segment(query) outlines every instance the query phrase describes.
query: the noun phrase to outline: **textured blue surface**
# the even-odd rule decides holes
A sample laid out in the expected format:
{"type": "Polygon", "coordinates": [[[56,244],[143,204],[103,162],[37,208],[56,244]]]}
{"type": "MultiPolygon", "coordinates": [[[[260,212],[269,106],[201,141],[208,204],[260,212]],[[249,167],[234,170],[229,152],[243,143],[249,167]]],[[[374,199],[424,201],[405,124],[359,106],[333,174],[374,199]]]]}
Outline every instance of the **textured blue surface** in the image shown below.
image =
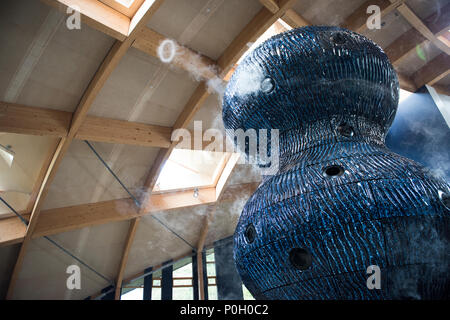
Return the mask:
{"type": "Polygon", "coordinates": [[[449,194],[450,188],[447,183],[428,174],[422,166],[387,149],[384,143],[386,134],[395,116],[398,102],[398,82],[396,74],[381,48],[363,36],[337,27],[305,27],[276,36],[265,42],[244,59],[234,73],[227,87],[223,100],[223,118],[226,129],[280,129],[280,168],[276,175],[266,177],[243,209],[234,237],[234,256],[237,268],[245,285],[257,299],[334,299],[449,298],[450,245],[450,210],[444,206],[439,194],[449,194]],[[368,265],[378,265],[381,269],[381,290],[369,290],[366,285],[368,265]],[[299,269],[289,257],[295,247],[304,249],[312,262],[299,269]],[[342,175],[326,176],[323,172],[330,166],[341,167],[342,175]],[[353,135],[346,135],[340,128],[352,129],[353,135]]]}

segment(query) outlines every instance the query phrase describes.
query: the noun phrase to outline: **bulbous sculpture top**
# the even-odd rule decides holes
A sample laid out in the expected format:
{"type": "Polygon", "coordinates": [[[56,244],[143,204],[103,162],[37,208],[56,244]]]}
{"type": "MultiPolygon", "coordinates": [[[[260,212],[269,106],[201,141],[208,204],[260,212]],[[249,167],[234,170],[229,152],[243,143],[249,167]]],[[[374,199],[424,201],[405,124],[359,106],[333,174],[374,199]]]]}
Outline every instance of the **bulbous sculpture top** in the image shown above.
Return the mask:
{"type": "Polygon", "coordinates": [[[242,61],[234,73],[227,87],[223,100],[223,118],[226,129],[279,129],[281,133],[294,129],[299,129],[312,122],[341,116],[350,117],[363,117],[365,121],[375,124],[378,128],[372,137],[383,140],[394,118],[398,103],[398,81],[397,76],[386,55],[379,46],[363,36],[339,27],[318,26],[295,29],[273,37],[259,46],[242,61]]]}

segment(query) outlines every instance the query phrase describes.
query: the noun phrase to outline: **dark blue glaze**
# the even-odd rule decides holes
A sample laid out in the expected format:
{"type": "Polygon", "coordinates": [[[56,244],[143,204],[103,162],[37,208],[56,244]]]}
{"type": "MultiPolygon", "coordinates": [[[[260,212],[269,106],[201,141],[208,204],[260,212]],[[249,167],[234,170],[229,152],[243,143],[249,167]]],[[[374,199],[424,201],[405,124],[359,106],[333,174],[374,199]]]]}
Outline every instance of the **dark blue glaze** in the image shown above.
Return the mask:
{"type": "Polygon", "coordinates": [[[387,149],[384,144],[385,136],[394,118],[398,103],[398,82],[396,73],[381,48],[363,36],[338,27],[306,27],[287,32],[267,40],[244,59],[232,76],[223,99],[223,121],[227,129],[280,129],[280,167],[276,175],[266,177],[244,207],[234,235],[234,256],[237,268],[245,285],[257,299],[376,299],[413,298],[432,299],[449,297],[450,277],[447,273],[450,269],[450,211],[440,198],[450,193],[450,187],[446,182],[432,176],[422,166],[387,149]],[[378,265],[381,269],[381,289],[369,290],[366,285],[368,265],[378,265]],[[344,171],[329,178],[323,171],[331,166],[344,171]],[[291,257],[296,247],[307,253],[298,260],[291,257]],[[304,269],[294,265],[295,261],[304,263],[304,269]]]}

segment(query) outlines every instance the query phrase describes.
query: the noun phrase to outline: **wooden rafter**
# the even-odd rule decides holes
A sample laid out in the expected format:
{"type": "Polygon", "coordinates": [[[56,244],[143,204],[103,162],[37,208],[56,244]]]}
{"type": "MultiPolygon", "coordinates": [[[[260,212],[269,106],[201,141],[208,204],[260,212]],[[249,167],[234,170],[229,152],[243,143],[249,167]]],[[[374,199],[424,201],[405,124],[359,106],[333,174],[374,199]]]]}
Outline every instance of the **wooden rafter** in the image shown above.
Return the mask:
{"type": "MultiPolygon", "coordinates": [[[[0,246],[6,246],[22,242],[25,236],[26,231],[26,227],[21,220],[15,217],[7,217],[9,218],[0,219],[0,246]]],[[[29,218],[29,215],[25,216],[29,218]]]]}
{"type": "MultiPolygon", "coordinates": [[[[448,19],[445,18],[448,14],[450,5],[445,6],[440,14],[436,13],[430,16],[422,22],[402,0],[377,0],[375,1],[368,1],[363,4],[350,15],[344,22],[342,26],[357,32],[363,31],[366,27],[367,15],[366,10],[369,5],[378,5],[381,10],[381,15],[383,16],[392,11],[397,10],[411,23],[414,28],[403,34],[385,49],[386,54],[394,65],[396,65],[413,50],[418,46],[422,46],[430,41],[446,52],[450,49],[442,43],[436,36],[448,27],[448,19]]],[[[420,80],[419,70],[413,77],[409,77],[403,74],[398,73],[399,80],[401,88],[412,92],[417,91],[418,85],[426,83],[420,80]]],[[[445,70],[438,76],[445,77],[445,70]]],[[[421,71],[433,69],[427,68],[421,71]]],[[[437,75],[435,79],[439,79],[437,75]]]]}
{"type": "MultiPolygon", "coordinates": [[[[172,127],[167,127],[135,122],[90,116],[87,116],[76,133],[73,139],[121,144],[136,145],[148,147],[169,148],[172,142],[171,138],[173,131],[172,127]]],[[[60,138],[67,137],[71,123],[72,113],[64,111],[19,105],[0,101],[0,132],[44,136],[60,138]]],[[[190,143],[177,144],[178,140],[175,143],[175,148],[195,149],[194,141],[191,139],[190,143]]],[[[202,148],[205,148],[212,142],[208,141],[203,141],[202,148]]],[[[225,137],[222,143],[225,149],[226,143],[225,137]]]]}
{"type": "Polygon", "coordinates": [[[40,0],[43,2],[60,10],[61,12],[66,13],[69,7],[78,8],[80,13],[82,22],[120,41],[124,41],[127,37],[131,19],[118,11],[99,1],[85,0],[40,0]]]}
{"type": "MultiPolygon", "coordinates": [[[[77,5],[80,9],[82,21],[92,27],[120,41],[124,41],[127,37],[132,19],[106,5],[99,1],[87,0],[41,0],[44,2],[57,8],[66,14],[68,6],[72,6],[77,5]]],[[[214,69],[215,61],[190,49],[173,42],[176,46],[176,54],[171,64],[188,71],[200,70],[199,78],[210,79],[215,76],[214,69]]],[[[137,33],[132,46],[154,57],[158,57],[158,48],[163,41],[168,38],[147,27],[142,27],[137,33]]]]}
{"type": "Polygon", "coordinates": [[[74,137],[77,139],[122,144],[127,144],[151,147],[167,148],[170,144],[172,128],[141,123],[110,119],[88,116],[74,137]]]}
{"type": "MultiPolygon", "coordinates": [[[[145,213],[140,213],[133,201],[129,198],[105,201],[94,203],[58,208],[43,210],[35,229],[32,238],[36,238],[61,233],[92,226],[114,222],[130,220],[139,217],[161,211],[216,203],[218,201],[216,197],[216,188],[210,187],[199,189],[198,197],[193,197],[193,190],[154,194],[149,199],[145,206],[145,213]]],[[[0,219],[0,246],[8,245],[22,242],[25,234],[25,227],[16,216],[7,218],[0,219]]],[[[232,201],[238,197],[249,197],[256,189],[259,183],[247,183],[249,184],[233,185],[225,188],[219,203],[232,201]]],[[[29,214],[25,214],[24,217],[29,219],[29,214]]]]}
{"type": "MultiPolygon", "coordinates": [[[[44,2],[57,8],[62,12],[66,13],[69,6],[77,5],[80,9],[82,21],[92,27],[120,41],[124,41],[128,33],[132,19],[106,5],[99,1],[87,0],[41,0],[44,2]]],[[[215,61],[190,49],[173,42],[176,46],[176,54],[171,64],[190,72],[194,71],[200,73],[196,76],[206,79],[210,79],[216,76],[214,71],[215,61]]],[[[147,27],[142,27],[137,33],[132,46],[154,57],[158,57],[158,48],[162,42],[168,38],[147,27]]]]}
{"type": "MultiPolygon", "coordinates": [[[[139,145],[144,146],[165,148],[169,147],[172,130],[170,127],[157,126],[134,122],[89,116],[86,116],[80,127],[76,132],[73,138],[77,139],[113,143],[139,145]]],[[[63,111],[26,106],[15,104],[0,102],[0,131],[4,132],[55,137],[61,138],[67,137],[71,126],[72,113],[63,111]]]]}
{"type": "Polygon", "coordinates": [[[31,212],[38,196],[40,188],[45,178],[46,172],[53,158],[53,156],[56,151],[58,147],[59,142],[57,141],[56,141],[51,144],[47,156],[43,163],[40,171],[34,185],[32,190],[31,193],[26,210],[26,212],[31,212]]]}
{"type": "Polygon", "coordinates": [[[368,0],[360,6],[348,16],[342,25],[342,27],[352,30],[358,33],[361,33],[367,29],[367,25],[366,23],[369,16],[367,12],[367,8],[372,5],[377,5],[380,9],[380,14],[381,18],[385,16],[389,13],[395,10],[397,6],[398,6],[404,2],[404,0],[397,0],[393,1],[385,0],[368,0]]]}
{"type": "Polygon", "coordinates": [[[400,88],[411,92],[415,92],[418,88],[414,82],[411,78],[407,76],[397,72],[399,84],[400,88]]]}
{"type": "Polygon", "coordinates": [[[436,91],[437,93],[446,95],[450,96],[450,87],[449,85],[445,86],[437,84],[436,84],[432,86],[436,91]]]}
{"type": "Polygon", "coordinates": [[[6,298],[11,300],[17,278],[21,269],[27,248],[30,242],[39,217],[44,200],[48,192],[49,187],[64,156],[77,132],[82,124],[92,103],[110,75],[135,40],[138,33],[146,24],[149,19],[156,11],[164,0],[156,0],[150,8],[141,19],[136,27],[123,42],[116,41],[91,81],[82,97],[80,102],[73,115],[70,127],[68,131],[67,137],[61,138],[60,142],[49,166],[32,210],[24,239],[15,264],[10,281],[6,298]]]}
{"type": "MultiPolygon", "coordinates": [[[[428,40],[441,50],[448,55],[450,54],[450,48],[436,37],[436,36],[425,24],[404,2],[396,8],[409,23],[428,40]]],[[[393,0],[389,0],[392,2],[393,0]]]]}
{"type": "Polygon", "coordinates": [[[292,9],[288,9],[285,13],[281,18],[283,21],[293,28],[297,28],[310,25],[312,24],[292,9]]]}
{"type": "MultiPolygon", "coordinates": [[[[176,53],[170,64],[192,73],[195,72],[197,77],[204,79],[211,79],[217,76],[214,71],[216,67],[216,62],[212,59],[204,55],[198,53],[186,47],[180,45],[172,41],[168,46],[168,47],[173,45],[176,53]]],[[[146,27],[141,30],[135,42],[133,43],[133,47],[142,51],[150,55],[151,56],[159,58],[158,49],[163,42],[168,38],[151,29],[146,27]]]]}
{"type": "Polygon", "coordinates": [[[130,250],[135,237],[136,232],[140,219],[138,216],[137,218],[133,218],[130,222],[129,230],[127,236],[125,243],[124,250],[122,256],[116,281],[115,296],[115,300],[120,300],[121,291],[123,278],[127,263],[130,250]]]}
{"type": "Polygon", "coordinates": [[[45,136],[51,136],[61,138],[67,136],[71,121],[72,113],[50,109],[31,107],[5,102],[0,102],[0,131],[3,132],[45,136]]]}
{"type": "Polygon", "coordinates": [[[41,185],[32,210],[20,250],[11,276],[6,298],[11,300],[14,287],[22,265],[28,246],[31,241],[31,237],[34,231],[41,209],[40,211],[44,199],[48,191],[48,187],[55,174],[56,169],[60,162],[65,151],[67,150],[68,146],[66,138],[62,138],[60,141],[51,161],[41,185]]]}
{"type": "Polygon", "coordinates": [[[268,10],[274,14],[280,9],[279,5],[277,0],[259,0],[261,4],[267,8],[268,10]]]}
{"type": "MultiPolygon", "coordinates": [[[[384,49],[391,62],[395,65],[400,64],[410,53],[415,51],[417,47],[424,47],[430,41],[415,28],[411,28],[399,37],[391,44],[384,49]]],[[[423,23],[425,24],[434,35],[438,35],[450,27],[450,23],[447,17],[450,15],[450,3],[438,12],[434,13],[426,18],[423,23]]]]}
{"type": "Polygon", "coordinates": [[[412,77],[417,87],[419,88],[427,84],[432,86],[440,80],[444,78],[450,74],[450,56],[445,53],[442,53],[436,57],[423,67],[418,70],[414,73],[412,77]]]}

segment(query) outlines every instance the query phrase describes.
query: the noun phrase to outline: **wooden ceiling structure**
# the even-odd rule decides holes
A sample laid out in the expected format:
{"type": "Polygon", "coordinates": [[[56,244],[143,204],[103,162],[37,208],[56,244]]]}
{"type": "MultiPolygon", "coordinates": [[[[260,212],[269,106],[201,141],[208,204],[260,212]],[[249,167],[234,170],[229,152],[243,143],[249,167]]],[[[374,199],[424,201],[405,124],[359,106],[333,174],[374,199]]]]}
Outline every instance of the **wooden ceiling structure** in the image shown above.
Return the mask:
{"type": "MultiPolygon", "coordinates": [[[[193,63],[201,71],[199,83],[172,126],[163,126],[88,115],[89,109],[111,74],[130,48],[135,48],[153,57],[158,57],[158,46],[166,37],[146,25],[165,0],[155,0],[146,6],[147,1],[140,1],[142,8],[139,21],[108,6],[106,1],[72,0],[43,0],[43,2],[66,13],[68,7],[76,5],[80,8],[83,22],[115,39],[114,44],[90,82],[74,112],[70,112],[5,102],[0,102],[0,132],[54,137],[59,140],[45,162],[34,188],[26,212],[21,212],[28,221],[27,227],[15,216],[0,219],[0,246],[22,243],[9,284],[7,298],[12,298],[28,247],[32,239],[116,221],[130,221],[129,230],[126,238],[116,279],[116,299],[120,299],[120,287],[129,280],[123,277],[129,254],[141,217],[160,211],[209,204],[198,246],[200,252],[204,245],[209,221],[217,203],[231,201],[238,195],[250,195],[257,186],[257,182],[227,187],[226,180],[235,166],[225,168],[227,172],[220,186],[200,189],[198,198],[193,198],[191,191],[154,194],[140,199],[143,204],[139,209],[130,198],[42,210],[50,185],[69,147],[74,140],[85,140],[160,148],[155,160],[149,169],[145,182],[143,195],[150,194],[166,161],[177,146],[177,141],[171,141],[171,133],[178,128],[187,128],[210,94],[207,81],[217,78],[226,81],[236,63],[248,48],[248,43],[252,43],[279,19],[294,28],[312,24],[301,14],[293,8],[299,0],[260,0],[262,7],[227,47],[216,60],[185,46],[178,45],[176,58],[171,62],[177,67],[190,72],[193,63]],[[117,201],[126,212],[118,212],[117,201]]],[[[398,71],[401,88],[413,92],[424,85],[434,86],[438,92],[449,94],[450,48],[443,40],[448,39],[450,4],[445,5],[441,10],[421,19],[410,7],[405,0],[369,0],[354,8],[340,25],[363,34],[367,29],[367,7],[374,4],[380,6],[382,19],[393,12],[400,14],[412,27],[406,32],[396,35],[396,39],[384,49],[391,61],[398,71]],[[402,73],[409,56],[419,48],[432,45],[441,53],[416,70],[412,70],[409,75],[402,73]]]]}

